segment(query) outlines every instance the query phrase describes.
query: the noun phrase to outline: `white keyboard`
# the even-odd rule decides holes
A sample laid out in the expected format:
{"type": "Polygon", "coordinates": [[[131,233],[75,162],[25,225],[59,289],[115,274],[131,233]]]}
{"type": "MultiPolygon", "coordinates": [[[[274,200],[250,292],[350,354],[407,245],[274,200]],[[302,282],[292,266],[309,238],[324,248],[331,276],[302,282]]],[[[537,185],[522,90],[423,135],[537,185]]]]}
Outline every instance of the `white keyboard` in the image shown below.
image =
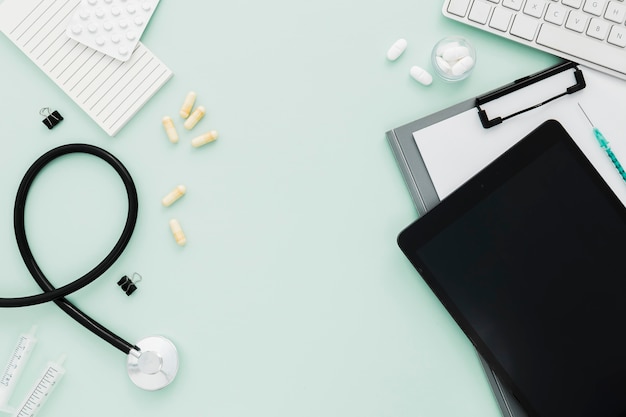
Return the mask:
{"type": "Polygon", "coordinates": [[[445,16],[477,28],[591,67],[626,80],[626,0],[445,0],[442,11],[445,16]]]}

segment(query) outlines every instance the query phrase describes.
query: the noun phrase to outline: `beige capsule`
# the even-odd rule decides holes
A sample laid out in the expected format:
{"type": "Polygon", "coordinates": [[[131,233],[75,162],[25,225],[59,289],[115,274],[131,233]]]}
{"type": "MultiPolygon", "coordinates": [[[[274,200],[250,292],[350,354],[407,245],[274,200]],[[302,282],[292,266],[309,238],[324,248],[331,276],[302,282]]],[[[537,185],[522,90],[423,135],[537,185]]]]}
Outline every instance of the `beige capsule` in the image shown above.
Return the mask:
{"type": "Polygon", "coordinates": [[[174,125],[174,123],[171,117],[167,116],[166,116],[162,118],[162,123],[165,129],[167,135],[171,143],[176,143],[179,141],[179,137],[174,125]]]}
{"type": "Polygon", "coordinates": [[[206,112],[206,110],[204,106],[198,106],[189,117],[185,122],[184,125],[185,129],[190,130],[205,116],[206,112]]]}
{"type": "Polygon", "coordinates": [[[187,240],[185,235],[179,222],[177,219],[171,219],[169,222],[170,228],[175,240],[178,245],[183,246],[185,245],[187,240]]]}
{"type": "Polygon", "coordinates": [[[180,116],[185,119],[189,117],[197,96],[195,92],[191,91],[187,95],[183,104],[179,112],[180,116]]]}
{"type": "Polygon", "coordinates": [[[218,138],[218,133],[215,129],[204,134],[199,136],[192,139],[191,143],[193,147],[199,147],[214,141],[218,138]]]}
{"type": "Polygon", "coordinates": [[[168,207],[171,205],[183,196],[185,195],[186,191],[186,187],[183,185],[179,185],[175,188],[162,199],[162,202],[163,206],[168,207]]]}

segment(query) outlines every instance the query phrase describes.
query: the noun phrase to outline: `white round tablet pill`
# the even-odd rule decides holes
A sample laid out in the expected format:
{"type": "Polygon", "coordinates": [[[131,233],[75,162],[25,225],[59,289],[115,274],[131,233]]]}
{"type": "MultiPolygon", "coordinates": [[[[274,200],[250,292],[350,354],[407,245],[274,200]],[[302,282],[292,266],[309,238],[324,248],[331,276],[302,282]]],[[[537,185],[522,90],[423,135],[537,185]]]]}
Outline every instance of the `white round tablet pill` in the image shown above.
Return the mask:
{"type": "Polygon", "coordinates": [[[432,76],[425,70],[422,68],[418,66],[415,66],[411,67],[410,72],[411,77],[422,84],[427,86],[431,84],[433,80],[432,76]]]}
{"type": "Polygon", "coordinates": [[[401,38],[394,42],[394,43],[389,49],[387,52],[387,59],[391,61],[394,61],[399,58],[406,49],[407,45],[407,41],[405,39],[401,38]]]}

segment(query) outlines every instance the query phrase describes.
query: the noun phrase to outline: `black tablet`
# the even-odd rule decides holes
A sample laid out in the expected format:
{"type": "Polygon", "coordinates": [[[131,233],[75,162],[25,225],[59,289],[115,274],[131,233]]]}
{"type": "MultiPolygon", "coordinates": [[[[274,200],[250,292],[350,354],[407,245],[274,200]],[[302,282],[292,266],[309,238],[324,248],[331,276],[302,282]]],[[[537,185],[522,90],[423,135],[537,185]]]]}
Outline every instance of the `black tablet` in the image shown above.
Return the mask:
{"type": "Polygon", "coordinates": [[[490,365],[517,398],[530,416],[551,417],[626,417],[626,209],[558,122],[552,120],[544,123],[402,232],[398,238],[399,246],[429,286],[490,365]]]}

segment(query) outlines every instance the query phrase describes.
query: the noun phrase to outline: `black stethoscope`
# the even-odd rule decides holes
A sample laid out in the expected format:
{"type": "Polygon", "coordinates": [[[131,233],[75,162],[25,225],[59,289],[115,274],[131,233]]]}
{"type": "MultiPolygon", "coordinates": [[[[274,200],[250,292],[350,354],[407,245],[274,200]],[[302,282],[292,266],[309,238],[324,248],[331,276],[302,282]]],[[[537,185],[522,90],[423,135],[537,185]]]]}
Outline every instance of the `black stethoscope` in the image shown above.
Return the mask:
{"type": "Polygon", "coordinates": [[[121,162],[110,153],[96,146],[85,144],[69,144],[52,149],[36,160],[26,173],[19,186],[14,207],[14,226],[17,244],[24,263],[34,279],[44,292],[36,295],[16,298],[0,298],[0,307],[24,307],[53,301],[72,318],[92,332],[127,355],[127,371],[132,381],[139,387],[146,390],[157,390],[171,384],[177,372],[179,363],[177,349],[171,341],[161,336],[148,337],[135,344],[129,343],[88,316],[70,302],[65,297],[91,283],[111,267],[123,252],[130,240],[136,223],[138,212],[138,199],[135,185],[130,174],[121,162]],[[125,186],[128,198],[128,213],[122,234],[109,254],[97,265],[83,276],[64,286],[55,288],[45,276],[35,260],[28,243],[25,228],[25,207],[28,193],[35,178],[48,163],[57,158],[71,153],[81,153],[95,156],[107,162],[120,176],[125,186]]]}

